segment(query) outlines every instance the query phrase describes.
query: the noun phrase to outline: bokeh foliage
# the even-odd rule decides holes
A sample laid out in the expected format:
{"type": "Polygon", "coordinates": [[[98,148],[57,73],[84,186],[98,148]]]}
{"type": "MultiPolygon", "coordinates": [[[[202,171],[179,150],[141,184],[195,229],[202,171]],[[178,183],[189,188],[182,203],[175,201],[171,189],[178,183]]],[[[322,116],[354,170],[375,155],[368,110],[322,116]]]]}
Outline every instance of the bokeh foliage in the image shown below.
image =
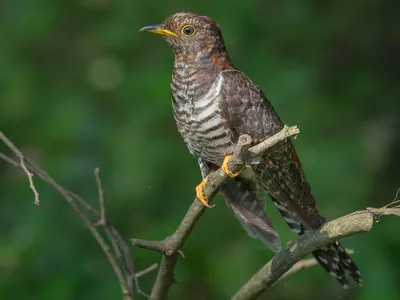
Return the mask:
{"type": "MultiPolygon", "coordinates": [[[[94,167],[100,167],[105,187],[109,219],[128,237],[161,239],[174,230],[194,197],[194,187],[201,180],[196,162],[189,154],[176,130],[172,115],[169,84],[173,55],[162,38],[137,32],[141,26],[160,22],[175,11],[192,11],[211,16],[220,24],[233,62],[262,88],[286,123],[300,126],[301,134],[295,142],[321,211],[330,219],[369,206],[381,206],[391,201],[400,185],[399,83],[400,79],[400,2],[393,0],[336,1],[324,2],[316,0],[256,1],[137,1],[121,0],[45,1],[3,0],[0,6],[0,128],[60,183],[97,204],[97,194],[93,173],[94,167]]],[[[36,208],[25,175],[0,161],[0,299],[118,299],[120,295],[118,284],[104,255],[78,217],[50,187],[36,180],[42,203],[36,208]]],[[[184,249],[186,259],[179,262],[176,272],[177,285],[172,288],[169,299],[226,299],[271,257],[272,253],[260,241],[249,238],[219,198],[216,208],[207,212],[194,231],[184,249]]],[[[363,273],[366,287],[342,291],[338,283],[318,267],[302,271],[274,287],[261,299],[399,299],[400,289],[400,228],[398,219],[387,218],[369,234],[354,236],[343,241],[346,246],[355,250],[354,257],[363,273]]],[[[159,255],[134,248],[136,267],[140,269],[160,260],[159,255]]],[[[295,238],[269,203],[268,209],[285,243],[295,238]]],[[[153,272],[140,280],[142,289],[149,291],[155,276],[153,272]]]]}

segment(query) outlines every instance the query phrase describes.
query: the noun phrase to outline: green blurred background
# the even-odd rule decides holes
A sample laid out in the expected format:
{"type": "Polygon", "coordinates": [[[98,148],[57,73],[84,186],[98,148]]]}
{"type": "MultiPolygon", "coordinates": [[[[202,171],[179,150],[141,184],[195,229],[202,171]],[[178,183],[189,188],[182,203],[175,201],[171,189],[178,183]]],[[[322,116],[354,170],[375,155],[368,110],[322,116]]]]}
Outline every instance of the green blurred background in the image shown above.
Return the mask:
{"type": "MultiPolygon", "coordinates": [[[[176,11],[193,11],[210,16],[220,24],[233,62],[264,90],[286,124],[300,126],[301,133],[295,142],[321,211],[330,219],[370,206],[379,207],[391,201],[400,185],[400,72],[400,1],[379,0],[323,2],[319,0],[253,1],[143,1],[121,0],[45,1],[2,0],[0,7],[0,129],[59,182],[97,205],[97,191],[93,174],[94,167],[101,167],[106,194],[108,219],[128,238],[160,239],[173,232],[194,198],[194,189],[200,179],[197,163],[190,155],[177,132],[172,115],[169,84],[173,60],[172,52],[161,37],[137,32],[142,26],[160,22],[176,11]]],[[[0,161],[0,299],[121,299],[118,283],[104,255],[79,218],[53,189],[39,180],[35,181],[41,197],[41,206],[35,206],[25,175],[0,161]]],[[[221,200],[216,198],[216,208],[206,212],[184,247],[186,259],[180,259],[176,271],[177,284],[171,289],[169,299],[227,299],[273,255],[259,240],[251,240],[221,200]]],[[[354,287],[347,292],[318,266],[305,270],[288,278],[263,295],[260,299],[400,299],[400,220],[390,216],[368,233],[344,239],[345,246],[355,250],[354,258],[362,271],[365,282],[364,288],[354,287]]],[[[137,269],[141,269],[161,259],[158,254],[139,249],[133,249],[137,269]]],[[[269,203],[272,218],[285,244],[295,238],[269,203]]],[[[153,272],[140,279],[141,288],[148,293],[157,273],[153,272]]],[[[5,145],[0,145],[0,151],[6,151],[5,145]]]]}

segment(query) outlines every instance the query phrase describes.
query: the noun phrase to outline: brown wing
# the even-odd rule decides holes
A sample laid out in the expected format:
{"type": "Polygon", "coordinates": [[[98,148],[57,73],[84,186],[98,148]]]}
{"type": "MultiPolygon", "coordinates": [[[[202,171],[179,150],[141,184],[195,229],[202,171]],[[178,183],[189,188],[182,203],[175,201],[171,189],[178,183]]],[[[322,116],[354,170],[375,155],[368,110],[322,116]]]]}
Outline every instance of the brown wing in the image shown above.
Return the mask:
{"type": "MultiPolygon", "coordinates": [[[[231,207],[236,217],[250,236],[254,238],[257,237],[261,239],[269,248],[275,252],[281,251],[281,242],[278,234],[265,213],[265,197],[264,193],[257,193],[258,185],[257,178],[247,177],[244,171],[241,175],[232,180],[226,182],[219,191],[225,200],[226,204],[231,207]]],[[[255,173],[250,168],[247,173],[255,173]]]]}
{"type": "MultiPolygon", "coordinates": [[[[305,178],[301,165],[293,145],[290,139],[286,139],[270,149],[263,156],[259,164],[252,167],[260,179],[260,184],[276,199],[278,208],[282,207],[304,225],[309,228],[318,228],[323,223],[317,212],[314,198],[311,194],[311,189],[305,178]]],[[[224,80],[222,91],[223,99],[220,106],[220,112],[225,128],[231,134],[231,138],[235,143],[240,134],[249,134],[257,143],[277,133],[283,128],[283,124],[274,109],[261,90],[257,87],[241,72],[227,70],[223,72],[224,80]]]]}
{"type": "Polygon", "coordinates": [[[222,102],[220,106],[220,112],[225,129],[229,131],[233,140],[236,141],[240,134],[248,133],[257,142],[266,138],[278,132],[282,129],[283,125],[280,119],[277,115],[271,104],[266,98],[261,90],[256,86],[242,73],[236,70],[224,70],[223,73],[222,102]]]}

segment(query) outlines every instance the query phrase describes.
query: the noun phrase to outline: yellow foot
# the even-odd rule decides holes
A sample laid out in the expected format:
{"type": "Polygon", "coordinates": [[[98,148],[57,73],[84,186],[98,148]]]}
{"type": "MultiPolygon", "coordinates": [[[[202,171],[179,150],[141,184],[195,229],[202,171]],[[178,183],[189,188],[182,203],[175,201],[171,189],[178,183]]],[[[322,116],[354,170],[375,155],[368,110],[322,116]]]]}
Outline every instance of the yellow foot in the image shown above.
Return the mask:
{"type": "Polygon", "coordinates": [[[209,208],[212,208],[216,205],[212,205],[208,204],[208,202],[205,196],[204,195],[203,189],[205,184],[207,183],[207,178],[204,178],[200,184],[196,187],[196,195],[198,200],[205,206],[209,208]]]}
{"type": "Polygon", "coordinates": [[[231,157],[231,155],[229,155],[225,157],[222,165],[222,169],[229,177],[234,178],[238,176],[242,172],[244,168],[242,168],[236,172],[234,173],[230,171],[228,167],[228,163],[231,157]]]}

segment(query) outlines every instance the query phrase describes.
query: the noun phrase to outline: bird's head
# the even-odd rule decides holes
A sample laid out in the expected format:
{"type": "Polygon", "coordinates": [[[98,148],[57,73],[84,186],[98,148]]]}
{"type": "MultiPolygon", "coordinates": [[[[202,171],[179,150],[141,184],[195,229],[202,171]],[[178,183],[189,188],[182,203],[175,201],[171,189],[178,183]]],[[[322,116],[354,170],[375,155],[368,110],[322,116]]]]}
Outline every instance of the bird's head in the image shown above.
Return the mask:
{"type": "Polygon", "coordinates": [[[214,53],[226,53],[223,39],[219,27],[211,18],[192,13],[181,12],[174,14],[169,17],[161,24],[147,26],[140,29],[141,32],[150,32],[162,35],[171,47],[176,55],[197,58],[204,56],[210,56],[214,53]]]}

